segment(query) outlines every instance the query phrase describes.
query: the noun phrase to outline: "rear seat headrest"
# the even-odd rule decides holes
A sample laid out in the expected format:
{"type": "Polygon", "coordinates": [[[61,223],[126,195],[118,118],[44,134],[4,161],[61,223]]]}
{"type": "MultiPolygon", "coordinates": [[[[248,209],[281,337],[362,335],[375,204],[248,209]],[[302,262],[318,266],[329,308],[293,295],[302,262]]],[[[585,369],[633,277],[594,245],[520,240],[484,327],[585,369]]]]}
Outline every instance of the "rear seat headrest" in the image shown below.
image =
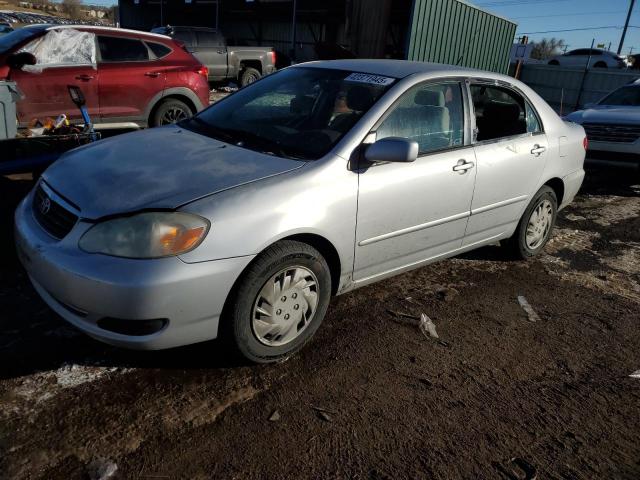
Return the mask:
{"type": "Polygon", "coordinates": [[[425,90],[421,90],[417,92],[414,101],[415,104],[426,106],[437,106],[441,107],[445,106],[445,98],[444,93],[440,91],[425,90]]]}

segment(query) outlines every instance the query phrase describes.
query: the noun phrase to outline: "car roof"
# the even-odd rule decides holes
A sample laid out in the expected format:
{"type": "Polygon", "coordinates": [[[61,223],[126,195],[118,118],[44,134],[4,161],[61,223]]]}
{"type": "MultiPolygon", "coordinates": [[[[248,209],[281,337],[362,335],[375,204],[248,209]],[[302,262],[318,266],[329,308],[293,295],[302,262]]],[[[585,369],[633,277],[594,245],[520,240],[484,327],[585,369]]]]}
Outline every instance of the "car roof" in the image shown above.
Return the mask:
{"type": "Polygon", "coordinates": [[[138,36],[159,38],[166,40],[173,40],[169,36],[161,34],[121,28],[102,26],[75,24],[68,25],[48,24],[37,24],[35,25],[30,25],[22,28],[38,30],[49,30],[70,29],[89,30],[87,31],[107,32],[129,34],[138,36]]]}
{"type": "Polygon", "coordinates": [[[403,78],[418,73],[430,73],[435,75],[440,74],[449,76],[458,74],[461,76],[472,76],[480,74],[485,77],[488,76],[492,78],[501,79],[503,75],[483,71],[475,69],[443,64],[400,60],[380,59],[346,59],[342,60],[314,61],[296,65],[297,66],[319,68],[326,68],[351,71],[398,78],[403,78]]]}

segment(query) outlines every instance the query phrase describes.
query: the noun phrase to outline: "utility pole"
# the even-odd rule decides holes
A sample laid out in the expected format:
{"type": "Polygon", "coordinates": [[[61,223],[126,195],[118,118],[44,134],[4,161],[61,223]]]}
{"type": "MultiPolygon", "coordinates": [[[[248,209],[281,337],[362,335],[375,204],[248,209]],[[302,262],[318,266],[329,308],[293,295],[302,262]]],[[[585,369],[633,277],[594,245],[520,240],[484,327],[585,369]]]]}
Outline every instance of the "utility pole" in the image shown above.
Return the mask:
{"type": "Polygon", "coordinates": [[[620,55],[622,50],[625,38],[627,31],[629,25],[630,19],[635,2],[635,0],[630,0],[630,3],[628,12],[620,41],[619,48],[618,46],[617,54],[620,55]]]}

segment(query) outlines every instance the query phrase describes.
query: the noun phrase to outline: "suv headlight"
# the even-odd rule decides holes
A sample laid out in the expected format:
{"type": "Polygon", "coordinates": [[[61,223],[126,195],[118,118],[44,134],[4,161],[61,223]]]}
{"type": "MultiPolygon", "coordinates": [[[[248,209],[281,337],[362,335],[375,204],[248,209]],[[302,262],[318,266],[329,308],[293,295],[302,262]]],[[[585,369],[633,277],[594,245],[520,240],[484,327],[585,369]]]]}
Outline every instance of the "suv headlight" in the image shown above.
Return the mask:
{"type": "Polygon", "coordinates": [[[93,226],[82,236],[79,242],[79,247],[89,253],[99,253],[121,257],[142,259],[172,256],[187,252],[197,247],[205,237],[210,227],[209,221],[197,215],[179,212],[148,212],[104,221],[93,226]]]}

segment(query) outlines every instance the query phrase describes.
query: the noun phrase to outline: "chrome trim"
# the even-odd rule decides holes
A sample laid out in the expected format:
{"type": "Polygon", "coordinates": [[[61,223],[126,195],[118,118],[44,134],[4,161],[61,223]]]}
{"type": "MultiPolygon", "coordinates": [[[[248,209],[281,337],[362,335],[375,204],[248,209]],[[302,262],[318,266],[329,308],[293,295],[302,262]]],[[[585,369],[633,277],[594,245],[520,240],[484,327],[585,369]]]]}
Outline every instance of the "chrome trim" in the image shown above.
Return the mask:
{"type": "Polygon", "coordinates": [[[497,208],[509,205],[523,201],[527,200],[528,196],[524,195],[503,201],[491,204],[471,210],[471,215],[475,215],[481,213],[497,208]]]}
{"type": "Polygon", "coordinates": [[[470,212],[464,212],[462,213],[443,218],[433,221],[398,230],[367,239],[363,240],[358,243],[359,246],[364,246],[384,240],[405,234],[410,233],[446,223],[468,217],[470,216],[470,212]]]}

